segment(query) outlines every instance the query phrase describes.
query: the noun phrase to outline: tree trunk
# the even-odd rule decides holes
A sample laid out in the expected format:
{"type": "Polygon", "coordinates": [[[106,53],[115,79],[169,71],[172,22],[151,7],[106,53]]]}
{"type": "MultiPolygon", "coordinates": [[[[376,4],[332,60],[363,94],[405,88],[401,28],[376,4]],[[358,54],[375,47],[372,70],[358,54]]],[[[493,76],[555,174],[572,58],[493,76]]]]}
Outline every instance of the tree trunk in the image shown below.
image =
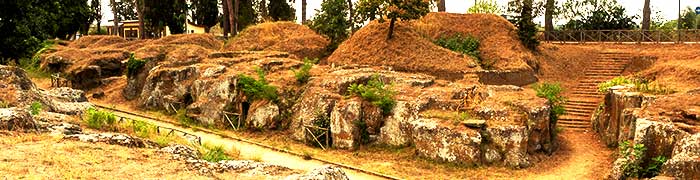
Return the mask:
{"type": "Polygon", "coordinates": [[[235,22],[235,18],[236,14],[235,14],[233,5],[231,1],[232,0],[225,0],[228,4],[227,8],[229,17],[229,22],[230,32],[232,36],[235,36],[235,28],[236,30],[235,22]]]}
{"type": "Polygon", "coordinates": [[[437,7],[438,8],[438,12],[445,12],[446,10],[446,6],[445,1],[447,0],[439,0],[437,7]]]}
{"type": "Polygon", "coordinates": [[[97,22],[97,29],[96,31],[99,35],[101,28],[101,22],[99,19],[97,22]]]}
{"type": "Polygon", "coordinates": [[[229,0],[222,0],[223,12],[223,23],[222,21],[223,27],[223,35],[226,39],[227,38],[230,31],[229,20],[228,3],[225,2],[229,0]]]}
{"type": "Polygon", "coordinates": [[[301,8],[301,17],[302,15],[301,20],[302,24],[305,24],[306,22],[306,10],[307,5],[306,0],[301,0],[302,5],[301,6],[302,10],[301,8]]]}
{"type": "Polygon", "coordinates": [[[112,33],[112,35],[116,35],[119,36],[119,19],[117,9],[117,5],[115,1],[116,0],[110,0],[111,5],[114,16],[114,17],[113,21],[114,25],[112,33]]]}
{"type": "Polygon", "coordinates": [[[546,1],[545,12],[545,30],[548,32],[550,32],[554,30],[553,24],[552,20],[553,22],[554,5],[554,0],[548,0],[546,1]]]}
{"type": "Polygon", "coordinates": [[[393,35],[394,28],[396,20],[396,18],[392,18],[390,22],[389,32],[388,33],[387,40],[392,39],[393,35]]]}
{"type": "Polygon", "coordinates": [[[239,12],[240,0],[234,0],[234,20],[233,24],[235,24],[231,27],[235,27],[233,29],[233,36],[237,35],[238,31],[239,19],[239,12]]]}
{"type": "Polygon", "coordinates": [[[356,30],[355,26],[353,25],[355,24],[354,19],[354,12],[353,7],[352,0],[347,0],[348,4],[349,16],[349,20],[351,27],[351,31],[353,34],[356,30]]]}
{"type": "Polygon", "coordinates": [[[144,21],[144,17],[143,15],[145,8],[143,2],[143,0],[134,0],[136,5],[136,7],[139,23],[139,29],[138,33],[139,39],[145,39],[146,37],[144,21]]]}
{"type": "Polygon", "coordinates": [[[650,4],[650,0],[645,0],[644,5],[643,12],[642,29],[643,30],[649,30],[650,28],[650,17],[651,13],[650,4]]]}

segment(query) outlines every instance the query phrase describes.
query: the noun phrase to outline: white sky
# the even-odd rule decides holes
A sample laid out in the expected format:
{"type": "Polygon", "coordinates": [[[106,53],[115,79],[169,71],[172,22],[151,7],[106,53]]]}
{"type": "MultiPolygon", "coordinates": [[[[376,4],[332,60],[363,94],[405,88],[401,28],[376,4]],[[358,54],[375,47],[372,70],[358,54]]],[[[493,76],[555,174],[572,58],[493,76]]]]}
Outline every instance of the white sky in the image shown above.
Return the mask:
{"type": "MultiPolygon", "coordinates": [[[[653,13],[659,11],[661,11],[662,17],[666,19],[666,20],[677,19],[679,0],[651,0],[651,5],[653,13]]],[[[468,8],[474,5],[474,0],[446,0],[446,11],[454,13],[465,13],[468,8]]],[[[618,0],[618,3],[622,4],[626,9],[629,15],[637,15],[641,17],[637,21],[641,21],[642,7],[643,9],[644,0],[618,0]]],[[[113,15],[109,6],[109,0],[101,0],[103,15],[102,24],[105,25],[109,22],[106,21],[113,19],[113,15]]],[[[310,19],[316,13],[315,9],[320,9],[321,0],[307,0],[307,19],[310,19]]],[[[694,8],[700,5],[700,0],[680,0],[681,8],[684,9],[688,6],[694,8]]],[[[298,22],[301,18],[301,0],[296,0],[295,7],[298,22]]],[[[504,7],[507,5],[508,0],[496,0],[498,5],[504,7]]],[[[543,18],[539,17],[538,19],[535,19],[536,23],[543,24],[543,18]]],[[[556,0],[560,4],[566,1],[564,0],[556,0]]],[[[652,17],[656,16],[652,13],[652,17]]],[[[358,0],[353,0],[354,2],[358,0]]]]}

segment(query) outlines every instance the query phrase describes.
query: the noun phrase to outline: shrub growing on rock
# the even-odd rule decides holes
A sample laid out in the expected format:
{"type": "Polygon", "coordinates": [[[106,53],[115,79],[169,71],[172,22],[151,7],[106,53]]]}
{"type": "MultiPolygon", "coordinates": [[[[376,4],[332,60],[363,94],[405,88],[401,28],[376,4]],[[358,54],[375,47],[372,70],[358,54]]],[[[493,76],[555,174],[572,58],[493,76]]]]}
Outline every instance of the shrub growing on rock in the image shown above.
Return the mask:
{"type": "Polygon", "coordinates": [[[352,84],[348,89],[348,93],[353,96],[357,96],[373,104],[382,109],[382,115],[388,115],[392,110],[396,104],[396,100],[394,98],[396,92],[386,85],[380,80],[378,75],[374,75],[366,84],[352,84]]]}
{"type": "Polygon", "coordinates": [[[133,53],[132,52],[129,59],[127,62],[127,70],[126,74],[129,78],[135,75],[138,70],[144,66],[147,62],[146,60],[138,59],[135,58],[133,53]]]}
{"type": "Polygon", "coordinates": [[[614,86],[630,84],[632,83],[632,81],[624,77],[620,76],[621,77],[616,77],[610,80],[599,84],[598,87],[598,91],[601,93],[605,93],[610,87],[614,87],[614,86]]]}
{"type": "Polygon", "coordinates": [[[549,99],[549,103],[552,108],[550,114],[550,121],[555,125],[559,117],[565,113],[564,103],[566,102],[566,98],[561,95],[562,89],[559,83],[542,83],[533,85],[533,89],[535,90],[538,97],[549,99]]]}
{"type": "Polygon", "coordinates": [[[239,74],[238,85],[249,99],[250,100],[257,100],[264,99],[272,101],[277,101],[278,99],[277,88],[269,84],[265,78],[265,73],[261,68],[256,68],[258,76],[257,80],[249,76],[243,74],[239,74]]]}
{"type": "Polygon", "coordinates": [[[307,58],[304,59],[304,64],[298,69],[297,70],[293,70],[296,79],[299,84],[303,84],[307,82],[308,82],[309,78],[311,77],[309,71],[318,60],[318,59],[311,60],[307,58]]]}
{"type": "Polygon", "coordinates": [[[619,155],[625,159],[624,164],[622,164],[622,170],[624,177],[644,178],[648,178],[655,177],[660,171],[662,166],[667,160],[667,158],[663,156],[659,156],[651,159],[651,162],[646,162],[645,157],[644,159],[647,148],[642,144],[632,144],[628,141],[623,141],[625,142],[620,143],[619,150],[619,155]],[[647,164],[647,167],[643,167],[644,164],[647,164]]]}
{"type": "Polygon", "coordinates": [[[203,154],[202,159],[211,162],[217,162],[223,160],[227,160],[231,159],[231,158],[227,156],[223,147],[221,146],[216,146],[212,147],[208,146],[204,146],[204,150],[203,154]]]}
{"type": "Polygon", "coordinates": [[[42,104],[38,102],[33,102],[30,106],[30,112],[32,116],[37,115],[41,112],[42,108],[42,104]]]}

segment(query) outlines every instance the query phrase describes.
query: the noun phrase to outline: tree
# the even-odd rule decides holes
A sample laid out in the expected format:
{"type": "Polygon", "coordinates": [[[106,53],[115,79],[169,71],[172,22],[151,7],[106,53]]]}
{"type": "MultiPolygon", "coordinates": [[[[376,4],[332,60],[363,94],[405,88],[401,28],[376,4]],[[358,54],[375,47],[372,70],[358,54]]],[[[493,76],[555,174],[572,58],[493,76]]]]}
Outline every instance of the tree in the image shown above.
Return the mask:
{"type": "Polygon", "coordinates": [[[553,23],[553,16],[555,13],[555,8],[556,8],[554,0],[546,0],[545,7],[545,30],[548,32],[550,32],[554,30],[553,23]]]}
{"type": "Polygon", "coordinates": [[[141,39],[145,39],[146,37],[145,25],[144,12],[145,6],[143,0],[134,0],[134,2],[136,5],[137,12],[139,23],[139,38],[141,39]]]}
{"type": "Polygon", "coordinates": [[[651,16],[650,17],[651,12],[650,5],[650,0],[645,0],[644,4],[643,13],[642,26],[642,30],[649,30],[650,26],[651,16]]]}
{"type": "Polygon", "coordinates": [[[268,12],[271,20],[274,21],[293,21],[295,18],[294,11],[295,13],[294,7],[290,6],[287,0],[269,0],[268,8],[268,12]]]}
{"type": "Polygon", "coordinates": [[[227,0],[223,0],[221,1],[222,5],[222,11],[223,9],[222,17],[220,21],[223,31],[223,36],[227,38],[230,31],[230,17],[228,9],[228,4],[227,0]]]}
{"type": "Polygon", "coordinates": [[[219,14],[218,7],[218,0],[192,0],[191,9],[191,16],[194,24],[206,26],[204,31],[208,33],[211,27],[217,24],[218,14],[219,14]]]}
{"type": "Polygon", "coordinates": [[[131,0],[120,0],[122,1],[116,3],[117,5],[117,10],[121,20],[133,20],[138,18],[136,6],[136,2],[131,0]]]}
{"type": "Polygon", "coordinates": [[[264,21],[268,21],[269,19],[269,15],[267,7],[266,0],[260,0],[259,8],[260,16],[263,22],[264,21]]]}
{"type": "Polygon", "coordinates": [[[533,21],[533,0],[523,0],[522,5],[522,9],[521,14],[519,20],[517,24],[519,37],[523,45],[532,50],[536,50],[536,48],[539,44],[539,42],[536,38],[537,29],[535,24],[533,21]]]}
{"type": "Polygon", "coordinates": [[[446,6],[445,1],[447,0],[438,0],[437,9],[438,7],[438,12],[445,12],[446,10],[446,6]]]}
{"type": "Polygon", "coordinates": [[[321,11],[317,10],[316,15],[310,22],[310,28],[323,35],[330,39],[330,43],[328,49],[330,51],[335,50],[340,43],[345,40],[349,37],[349,31],[352,25],[350,20],[347,18],[348,14],[348,4],[343,0],[324,0],[321,5],[321,11]]]}
{"type": "Polygon", "coordinates": [[[101,23],[102,15],[101,4],[100,0],[91,0],[90,7],[92,13],[91,15],[90,22],[96,21],[96,32],[98,32],[98,34],[101,30],[101,23]]]}
{"type": "Polygon", "coordinates": [[[301,8],[302,8],[301,13],[301,17],[302,15],[301,20],[301,21],[303,25],[306,21],[306,13],[307,7],[306,7],[307,5],[306,0],[301,0],[302,5],[301,8]]]}
{"type": "Polygon", "coordinates": [[[696,21],[698,16],[696,14],[694,10],[689,7],[687,7],[683,12],[682,10],[682,15],[680,21],[680,28],[683,29],[697,29],[697,25],[696,21]]]}
{"type": "Polygon", "coordinates": [[[187,19],[187,11],[188,7],[187,2],[186,0],[171,0],[173,1],[168,16],[166,16],[167,21],[167,25],[169,29],[171,34],[181,34],[185,32],[185,27],[187,19]]]}
{"type": "Polygon", "coordinates": [[[239,0],[240,4],[238,9],[238,13],[237,22],[238,31],[240,31],[251,25],[256,24],[258,21],[258,15],[254,7],[253,0],[239,0]]]}
{"type": "Polygon", "coordinates": [[[493,0],[480,0],[482,1],[477,1],[474,6],[470,7],[467,11],[469,13],[482,13],[493,14],[497,14],[501,13],[501,10],[497,3],[493,0]]]}
{"type": "Polygon", "coordinates": [[[357,14],[361,17],[360,21],[372,20],[377,19],[381,22],[384,22],[386,18],[390,19],[390,24],[387,39],[392,39],[395,24],[397,20],[406,20],[417,19],[427,14],[430,10],[430,0],[359,0],[357,7],[357,14]]]}
{"type": "Polygon", "coordinates": [[[634,21],[638,17],[634,16],[630,16],[626,15],[626,9],[619,4],[618,4],[616,0],[569,0],[562,5],[562,13],[563,17],[570,20],[564,25],[563,29],[586,30],[609,30],[632,29],[638,27],[634,21]]]}
{"type": "Polygon", "coordinates": [[[115,0],[110,0],[110,5],[112,9],[114,19],[113,20],[113,28],[112,35],[119,35],[119,12],[117,6],[118,6],[115,0]]]}

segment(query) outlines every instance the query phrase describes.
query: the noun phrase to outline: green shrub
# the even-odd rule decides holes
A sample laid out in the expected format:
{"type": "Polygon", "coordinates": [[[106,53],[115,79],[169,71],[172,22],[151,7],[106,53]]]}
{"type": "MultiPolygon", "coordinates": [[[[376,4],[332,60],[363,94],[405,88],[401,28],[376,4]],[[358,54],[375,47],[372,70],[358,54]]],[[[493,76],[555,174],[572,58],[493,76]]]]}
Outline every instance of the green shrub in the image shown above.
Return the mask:
{"type": "Polygon", "coordinates": [[[492,69],[492,63],[489,63],[481,59],[480,54],[479,48],[480,44],[479,39],[471,36],[464,36],[460,34],[457,34],[453,36],[445,36],[441,37],[434,41],[434,43],[444,48],[470,56],[474,58],[481,67],[485,69],[492,69]]]}
{"type": "Polygon", "coordinates": [[[135,120],[133,120],[131,124],[133,132],[139,137],[144,138],[149,138],[155,129],[155,126],[154,126],[143,121],[135,120]]]}
{"type": "Polygon", "coordinates": [[[126,74],[128,78],[135,76],[139,69],[141,69],[147,62],[146,60],[138,59],[137,60],[134,56],[134,53],[131,53],[128,61],[127,62],[127,70],[126,74]]]}
{"type": "Polygon", "coordinates": [[[33,102],[30,106],[30,111],[31,115],[38,115],[42,110],[42,104],[38,102],[33,102]]]}
{"type": "Polygon", "coordinates": [[[611,87],[621,85],[631,84],[632,82],[631,80],[621,76],[620,77],[616,77],[610,80],[599,84],[598,87],[598,91],[601,93],[605,93],[611,87]]]}
{"type": "Polygon", "coordinates": [[[533,85],[533,89],[535,90],[538,97],[549,99],[549,103],[552,108],[550,114],[550,121],[555,124],[560,116],[565,113],[564,103],[566,102],[566,98],[561,95],[561,93],[563,90],[560,85],[561,84],[555,83],[540,83],[533,85]]]}
{"type": "Polygon", "coordinates": [[[112,130],[116,129],[115,125],[116,121],[116,117],[113,113],[105,111],[98,110],[93,108],[89,108],[86,112],[86,115],[85,120],[88,126],[89,127],[93,129],[99,129],[108,128],[112,130]]]}
{"type": "Polygon", "coordinates": [[[269,84],[265,78],[265,73],[261,68],[256,68],[258,76],[258,80],[243,74],[239,74],[238,85],[242,90],[247,97],[248,95],[249,100],[254,100],[265,99],[273,101],[277,101],[278,99],[277,88],[269,84]]]}
{"type": "Polygon", "coordinates": [[[628,141],[625,141],[619,144],[619,155],[626,160],[622,166],[623,174],[625,177],[644,178],[650,178],[656,176],[660,171],[662,166],[667,160],[667,158],[663,156],[658,156],[650,160],[652,161],[647,163],[644,157],[647,149],[643,144],[632,144],[628,141]],[[647,164],[646,168],[641,166],[647,164]]]}
{"type": "Polygon", "coordinates": [[[9,108],[9,103],[8,103],[4,101],[0,100],[0,108],[9,108]]]}
{"type": "Polygon", "coordinates": [[[391,89],[391,87],[387,86],[382,82],[380,80],[378,75],[373,75],[370,79],[366,84],[352,84],[348,89],[348,93],[351,95],[357,96],[375,105],[381,109],[383,115],[388,115],[393,109],[396,104],[396,100],[394,98],[396,92],[391,89]]]}
{"type": "Polygon", "coordinates": [[[223,147],[221,146],[213,146],[215,147],[204,146],[204,150],[205,152],[203,154],[202,159],[211,162],[218,162],[222,160],[227,160],[231,159],[231,158],[227,156],[223,147]]]}
{"type": "Polygon", "coordinates": [[[304,59],[304,64],[297,70],[293,70],[296,79],[299,84],[303,84],[307,82],[308,82],[309,78],[311,77],[309,71],[318,60],[318,59],[311,60],[307,58],[304,59]]]}

